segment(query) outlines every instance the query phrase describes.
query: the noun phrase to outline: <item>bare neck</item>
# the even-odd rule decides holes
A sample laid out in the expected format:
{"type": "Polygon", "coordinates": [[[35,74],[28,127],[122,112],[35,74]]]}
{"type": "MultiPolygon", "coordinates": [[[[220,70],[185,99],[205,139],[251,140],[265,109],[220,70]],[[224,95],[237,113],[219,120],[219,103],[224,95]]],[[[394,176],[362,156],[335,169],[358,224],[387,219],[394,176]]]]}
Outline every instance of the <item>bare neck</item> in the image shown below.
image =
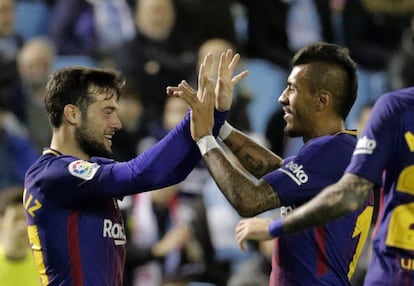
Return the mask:
{"type": "Polygon", "coordinates": [[[313,129],[311,131],[308,136],[303,136],[303,139],[304,143],[311,139],[322,136],[335,134],[335,133],[346,130],[345,129],[345,124],[343,120],[338,118],[332,118],[324,120],[320,120],[313,125],[313,129]]]}

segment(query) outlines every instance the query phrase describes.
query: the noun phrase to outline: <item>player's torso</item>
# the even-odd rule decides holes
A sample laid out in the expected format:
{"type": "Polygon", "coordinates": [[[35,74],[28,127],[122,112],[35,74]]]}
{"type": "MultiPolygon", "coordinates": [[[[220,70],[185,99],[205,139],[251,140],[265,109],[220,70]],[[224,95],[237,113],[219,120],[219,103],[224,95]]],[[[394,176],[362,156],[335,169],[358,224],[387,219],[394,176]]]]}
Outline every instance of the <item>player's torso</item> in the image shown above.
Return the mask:
{"type": "MultiPolygon", "coordinates": [[[[279,238],[276,242],[276,246],[273,259],[272,285],[349,285],[349,278],[355,269],[360,253],[368,235],[373,209],[366,204],[357,211],[326,226],[279,238]]],[[[295,190],[298,194],[298,199],[303,197],[304,192],[309,192],[313,195],[306,199],[307,201],[325,187],[335,182],[341,177],[351,157],[356,140],[347,138],[346,145],[341,141],[323,149],[324,157],[316,152],[317,161],[310,164],[296,164],[295,159],[285,162],[286,166],[283,173],[292,172],[287,176],[297,175],[296,179],[303,179],[295,190]]],[[[288,205],[281,207],[281,216],[285,215],[304,202],[293,205],[288,205]]],[[[311,154],[313,150],[306,150],[307,154],[311,154]]],[[[292,197],[285,194],[284,198],[292,197]]]]}
{"type": "Polygon", "coordinates": [[[24,202],[28,224],[28,229],[30,241],[34,253],[35,261],[42,275],[42,280],[45,285],[56,285],[64,280],[64,285],[70,285],[82,281],[83,285],[120,285],[125,256],[125,250],[124,245],[126,240],[122,218],[115,199],[102,199],[78,201],[71,201],[71,194],[78,191],[69,184],[64,184],[58,188],[54,186],[52,190],[47,182],[47,176],[42,171],[42,165],[47,164],[47,159],[39,162],[38,168],[32,168],[27,177],[25,187],[24,202]]]}
{"type": "Polygon", "coordinates": [[[409,285],[414,284],[414,173],[414,95],[409,108],[403,112],[401,112],[402,116],[399,126],[394,127],[403,135],[395,138],[393,152],[389,160],[385,171],[383,175],[384,179],[384,184],[381,194],[381,205],[378,224],[373,241],[373,257],[370,267],[371,269],[367,276],[367,285],[409,285]]]}

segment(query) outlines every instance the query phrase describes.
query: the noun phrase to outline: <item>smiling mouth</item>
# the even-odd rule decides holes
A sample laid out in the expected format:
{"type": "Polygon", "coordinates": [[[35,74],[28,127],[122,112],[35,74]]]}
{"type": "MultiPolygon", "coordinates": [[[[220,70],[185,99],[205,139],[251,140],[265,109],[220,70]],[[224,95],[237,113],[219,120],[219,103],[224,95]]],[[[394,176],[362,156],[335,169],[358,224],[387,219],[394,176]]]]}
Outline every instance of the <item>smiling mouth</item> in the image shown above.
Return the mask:
{"type": "Polygon", "coordinates": [[[112,144],[112,135],[106,135],[104,136],[107,141],[108,141],[111,146],[112,144]]]}
{"type": "Polygon", "coordinates": [[[290,117],[294,116],[290,113],[285,113],[283,117],[285,121],[290,117]]]}

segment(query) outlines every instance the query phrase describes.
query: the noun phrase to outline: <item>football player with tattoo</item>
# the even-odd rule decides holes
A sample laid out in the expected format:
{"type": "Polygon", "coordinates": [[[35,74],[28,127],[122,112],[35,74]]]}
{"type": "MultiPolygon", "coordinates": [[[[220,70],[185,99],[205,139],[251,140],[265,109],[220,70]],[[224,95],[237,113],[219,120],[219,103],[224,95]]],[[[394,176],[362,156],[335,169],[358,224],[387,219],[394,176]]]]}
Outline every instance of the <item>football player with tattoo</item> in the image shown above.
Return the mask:
{"type": "MultiPolygon", "coordinates": [[[[192,137],[197,143],[211,174],[224,195],[241,216],[251,217],[268,210],[280,207],[283,216],[311,199],[325,187],[337,181],[343,174],[348,164],[357,141],[356,132],[345,129],[345,120],[356,98],[357,87],[356,66],[345,48],[327,43],[315,43],[300,50],[293,58],[293,67],[287,79],[287,86],[278,99],[285,113],[284,118],[287,124],[285,130],[289,135],[302,137],[305,144],[299,151],[297,155],[283,159],[253,141],[246,135],[226,123],[221,128],[218,136],[237,158],[248,172],[248,175],[229,160],[212,134],[214,101],[213,82],[206,80],[200,87],[209,99],[202,103],[195,95],[195,91],[187,88],[173,94],[186,100],[192,108],[191,123],[192,137]]],[[[289,236],[276,239],[272,262],[270,285],[350,285],[349,281],[354,271],[369,231],[373,211],[372,200],[366,199],[348,215],[329,224],[289,236]]],[[[263,218],[255,218],[254,220],[267,227],[271,220],[263,218]]]]}
{"type": "MultiPolygon", "coordinates": [[[[45,104],[53,132],[50,148],[45,149],[42,155],[27,172],[25,182],[24,204],[28,226],[29,238],[36,263],[41,277],[42,285],[106,285],[121,286],[124,268],[126,239],[123,221],[116,201],[124,196],[160,188],[180,182],[187,176],[201,158],[199,149],[190,136],[190,114],[157,144],[140,155],[126,162],[118,162],[108,159],[111,153],[111,140],[117,130],[122,127],[117,113],[118,103],[124,79],[117,71],[76,67],[62,68],[52,74],[47,84],[45,104]]],[[[218,104],[214,115],[216,134],[226,118],[227,110],[220,105],[221,101],[231,101],[233,86],[248,73],[245,71],[233,77],[233,70],[241,56],[230,53],[223,54],[220,73],[222,80],[216,88],[219,93],[217,99],[218,104]]],[[[200,66],[199,83],[205,80],[212,58],[211,54],[206,56],[204,63],[200,66]]]]}
{"type": "Polygon", "coordinates": [[[362,133],[354,151],[351,161],[344,174],[337,183],[330,185],[311,201],[297,209],[281,220],[276,220],[256,229],[247,223],[238,227],[238,239],[240,243],[247,239],[269,239],[276,236],[290,238],[284,234],[297,232],[308,228],[322,225],[346,216],[362,206],[365,199],[376,186],[383,186],[380,190],[380,204],[378,217],[373,236],[372,247],[372,255],[365,279],[364,285],[386,286],[413,285],[414,281],[414,232],[413,228],[414,216],[414,87],[389,92],[380,97],[374,106],[367,124],[362,133]]]}

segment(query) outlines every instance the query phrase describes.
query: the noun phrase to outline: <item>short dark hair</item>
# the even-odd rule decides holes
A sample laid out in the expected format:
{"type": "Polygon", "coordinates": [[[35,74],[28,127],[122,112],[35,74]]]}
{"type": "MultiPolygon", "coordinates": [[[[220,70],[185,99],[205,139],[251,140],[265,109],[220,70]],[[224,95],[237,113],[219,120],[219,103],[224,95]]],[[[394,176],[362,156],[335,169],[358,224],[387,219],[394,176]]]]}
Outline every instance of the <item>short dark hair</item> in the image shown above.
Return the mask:
{"type": "Polygon", "coordinates": [[[12,206],[10,205],[21,204],[23,207],[23,190],[24,190],[23,186],[17,185],[13,186],[6,187],[0,190],[0,215],[1,217],[4,213],[7,207],[12,206]]]}
{"type": "Polygon", "coordinates": [[[313,88],[315,92],[323,89],[332,93],[334,98],[334,111],[345,120],[349,113],[356,99],[358,86],[357,75],[357,65],[350,56],[347,48],[334,44],[323,42],[317,42],[304,47],[295,54],[292,61],[293,66],[312,63],[307,74],[311,79],[313,84],[313,88]]]}
{"type": "Polygon", "coordinates": [[[118,71],[109,69],[105,69],[82,67],[66,67],[58,70],[50,75],[46,88],[45,103],[45,107],[48,114],[50,123],[53,127],[57,127],[61,126],[64,107],[68,104],[72,104],[78,106],[84,112],[91,103],[92,103],[94,98],[91,96],[90,89],[92,87],[96,87],[103,90],[114,90],[119,99],[121,87],[126,83],[123,75],[118,71]]]}

